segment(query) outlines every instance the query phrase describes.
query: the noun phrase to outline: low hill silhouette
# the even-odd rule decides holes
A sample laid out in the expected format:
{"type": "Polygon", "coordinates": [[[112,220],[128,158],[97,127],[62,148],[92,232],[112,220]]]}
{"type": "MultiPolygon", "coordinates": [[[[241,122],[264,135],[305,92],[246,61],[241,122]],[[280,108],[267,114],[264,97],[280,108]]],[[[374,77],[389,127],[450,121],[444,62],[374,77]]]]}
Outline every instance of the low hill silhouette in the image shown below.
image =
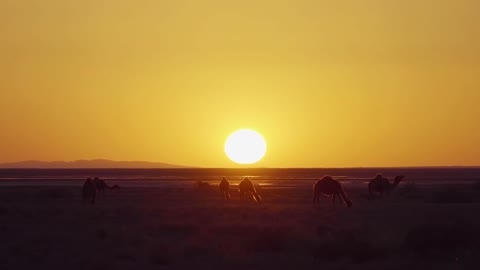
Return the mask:
{"type": "Polygon", "coordinates": [[[53,169],[79,169],[102,168],[106,168],[110,169],[117,168],[130,168],[134,169],[149,168],[191,168],[187,166],[176,165],[165,163],[156,162],[134,161],[117,161],[102,159],[96,159],[94,160],[86,160],[64,161],[44,161],[32,160],[15,162],[7,163],[0,163],[0,168],[8,168],[21,169],[25,168],[53,169]]]}

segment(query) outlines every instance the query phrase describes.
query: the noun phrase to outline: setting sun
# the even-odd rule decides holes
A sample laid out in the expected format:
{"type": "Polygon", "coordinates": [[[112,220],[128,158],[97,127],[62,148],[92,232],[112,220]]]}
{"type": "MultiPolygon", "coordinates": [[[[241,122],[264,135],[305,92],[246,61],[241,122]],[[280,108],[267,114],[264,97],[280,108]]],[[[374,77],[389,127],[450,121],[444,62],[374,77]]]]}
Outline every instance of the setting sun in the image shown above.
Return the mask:
{"type": "Polygon", "coordinates": [[[235,132],[230,135],[226,140],[224,149],[227,156],[233,161],[240,164],[252,164],[257,162],[263,158],[266,152],[266,143],[262,135],[257,132],[253,130],[246,129],[242,129],[235,132]]]}

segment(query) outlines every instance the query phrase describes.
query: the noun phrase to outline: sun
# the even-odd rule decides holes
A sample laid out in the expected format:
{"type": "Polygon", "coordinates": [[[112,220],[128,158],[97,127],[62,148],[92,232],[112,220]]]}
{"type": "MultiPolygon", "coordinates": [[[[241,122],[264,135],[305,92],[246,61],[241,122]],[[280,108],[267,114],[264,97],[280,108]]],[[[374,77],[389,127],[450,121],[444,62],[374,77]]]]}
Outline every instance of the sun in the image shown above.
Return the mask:
{"type": "Polygon", "coordinates": [[[266,152],[266,143],[262,135],[254,130],[246,129],[242,129],[236,131],[229,136],[226,141],[224,147],[225,152],[228,157],[233,161],[239,164],[252,164],[257,162],[263,158],[266,152]]]}

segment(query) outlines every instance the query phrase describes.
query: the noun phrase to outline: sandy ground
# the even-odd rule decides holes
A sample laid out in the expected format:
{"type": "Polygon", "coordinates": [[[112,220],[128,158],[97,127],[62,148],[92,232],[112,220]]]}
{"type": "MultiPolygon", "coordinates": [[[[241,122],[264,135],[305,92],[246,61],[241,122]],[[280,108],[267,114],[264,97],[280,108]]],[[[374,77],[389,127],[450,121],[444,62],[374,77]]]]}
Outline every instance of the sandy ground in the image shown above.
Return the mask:
{"type": "Polygon", "coordinates": [[[480,190],[468,186],[428,188],[405,184],[389,197],[374,201],[368,200],[364,189],[345,188],[355,205],[349,209],[342,205],[333,206],[326,197],[317,209],[312,206],[311,188],[291,188],[285,189],[263,188],[258,190],[264,201],[260,204],[239,201],[238,192],[232,190],[232,201],[224,202],[216,189],[177,188],[173,189],[149,188],[122,188],[100,197],[95,205],[81,203],[80,187],[0,187],[0,269],[302,269],[480,269],[480,190]]]}

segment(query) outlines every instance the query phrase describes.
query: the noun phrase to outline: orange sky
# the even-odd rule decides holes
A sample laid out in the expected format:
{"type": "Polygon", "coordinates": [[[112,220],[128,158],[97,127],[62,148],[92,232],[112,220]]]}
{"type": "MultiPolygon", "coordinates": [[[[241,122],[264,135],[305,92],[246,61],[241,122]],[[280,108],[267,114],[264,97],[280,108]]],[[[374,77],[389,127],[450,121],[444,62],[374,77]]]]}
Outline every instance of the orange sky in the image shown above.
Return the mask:
{"type": "Polygon", "coordinates": [[[145,160],[206,167],[236,167],[223,153],[223,144],[229,134],[238,128],[253,128],[263,134],[268,144],[268,153],[258,166],[273,167],[300,167],[480,165],[480,0],[337,1],[277,0],[260,1],[186,0],[165,1],[77,0],[0,0],[0,162],[30,159],[63,160],[102,158],[121,160],[145,160]]]}

